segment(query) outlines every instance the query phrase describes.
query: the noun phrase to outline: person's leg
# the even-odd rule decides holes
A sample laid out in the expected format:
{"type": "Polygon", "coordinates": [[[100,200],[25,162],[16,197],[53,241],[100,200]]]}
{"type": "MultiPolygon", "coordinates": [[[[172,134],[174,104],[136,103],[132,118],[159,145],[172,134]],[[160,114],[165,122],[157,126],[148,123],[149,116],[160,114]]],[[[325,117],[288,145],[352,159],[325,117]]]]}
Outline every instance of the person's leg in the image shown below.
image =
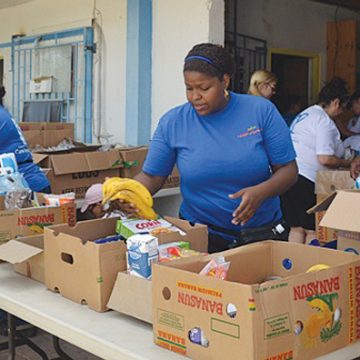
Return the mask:
{"type": "Polygon", "coordinates": [[[289,236],[289,240],[287,241],[294,243],[304,244],[306,239],[306,233],[304,228],[300,227],[291,227],[290,229],[289,236]]]}

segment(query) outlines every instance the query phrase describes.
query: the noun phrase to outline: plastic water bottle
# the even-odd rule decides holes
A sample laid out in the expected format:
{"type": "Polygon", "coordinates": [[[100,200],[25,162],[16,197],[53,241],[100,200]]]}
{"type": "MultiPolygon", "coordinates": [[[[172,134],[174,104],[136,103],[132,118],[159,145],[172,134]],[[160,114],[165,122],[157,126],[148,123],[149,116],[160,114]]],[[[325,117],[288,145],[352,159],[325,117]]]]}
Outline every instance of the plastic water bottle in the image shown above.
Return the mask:
{"type": "Polygon", "coordinates": [[[358,176],[355,181],[355,187],[356,189],[360,189],[360,176],[358,176]]]}

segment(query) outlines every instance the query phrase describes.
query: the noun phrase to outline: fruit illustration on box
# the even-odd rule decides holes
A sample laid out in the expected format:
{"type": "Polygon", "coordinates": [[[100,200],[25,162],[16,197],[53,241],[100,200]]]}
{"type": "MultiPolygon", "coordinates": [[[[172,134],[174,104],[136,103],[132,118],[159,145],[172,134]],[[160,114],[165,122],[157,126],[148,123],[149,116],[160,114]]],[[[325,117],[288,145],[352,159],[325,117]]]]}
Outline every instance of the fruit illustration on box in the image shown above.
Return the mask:
{"type": "Polygon", "coordinates": [[[35,233],[36,234],[42,234],[44,231],[44,227],[52,224],[46,224],[36,223],[32,223],[34,224],[29,224],[28,226],[31,232],[35,233]]]}
{"type": "Polygon", "coordinates": [[[309,307],[314,311],[304,323],[298,321],[295,327],[295,334],[299,335],[304,346],[308,348],[316,346],[319,340],[325,343],[335,336],[339,334],[342,326],[341,319],[341,308],[334,308],[333,300],[338,298],[338,294],[330,294],[328,295],[317,295],[307,299],[309,307]],[[300,322],[302,326],[298,326],[300,322]]]}

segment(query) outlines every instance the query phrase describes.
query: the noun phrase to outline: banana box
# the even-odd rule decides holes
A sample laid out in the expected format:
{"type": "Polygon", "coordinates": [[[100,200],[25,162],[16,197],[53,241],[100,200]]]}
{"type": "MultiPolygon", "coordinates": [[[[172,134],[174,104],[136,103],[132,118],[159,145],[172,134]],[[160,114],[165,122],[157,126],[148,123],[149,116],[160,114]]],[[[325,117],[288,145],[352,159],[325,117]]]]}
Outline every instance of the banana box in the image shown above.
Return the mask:
{"type": "Polygon", "coordinates": [[[52,291],[60,293],[64,297],[80,304],[87,304],[89,308],[102,313],[108,309],[106,305],[108,301],[118,272],[126,270],[126,244],[122,241],[108,241],[97,243],[96,240],[103,239],[114,234],[117,219],[113,218],[99,219],[78,222],[75,226],[71,227],[67,225],[57,225],[44,229],[44,244],[45,286],[52,291]]]}
{"type": "MultiPolygon", "coordinates": [[[[150,280],[131,275],[124,269],[117,273],[117,277],[107,306],[109,308],[136,318],[152,324],[152,299],[151,295],[152,289],[152,281],[150,280]]],[[[206,225],[198,224],[192,225],[187,221],[170,217],[165,217],[165,220],[172,225],[181,230],[186,235],[181,235],[178,231],[174,232],[161,233],[156,236],[160,245],[178,242],[188,242],[190,249],[198,251],[202,253],[207,252],[208,246],[208,233],[206,225]]]]}
{"type": "Polygon", "coordinates": [[[17,239],[11,240],[1,245],[0,246],[0,259],[9,263],[12,264],[15,271],[29,278],[43,283],[45,275],[44,262],[44,256],[43,251],[44,247],[43,234],[37,235],[25,237],[21,237],[17,239]]]}
{"type": "Polygon", "coordinates": [[[154,236],[158,236],[160,234],[166,234],[176,232],[183,236],[186,233],[174,225],[162,218],[159,218],[155,220],[131,219],[122,219],[117,222],[116,232],[121,235],[126,239],[133,235],[138,234],[142,234],[147,233],[154,236]]]}
{"type": "MultiPolygon", "coordinates": [[[[321,202],[331,194],[335,191],[340,190],[351,189],[355,189],[355,180],[351,178],[349,170],[323,170],[317,172],[315,186],[316,202],[319,203],[321,202]]],[[[317,239],[322,243],[333,241],[338,239],[338,234],[337,230],[328,227],[320,226],[320,223],[326,212],[324,211],[316,211],[314,217],[315,215],[315,222],[317,239]]]]}
{"type": "MultiPolygon", "coordinates": [[[[4,204],[4,197],[0,197],[0,244],[21,236],[25,236],[38,235],[44,233],[44,228],[51,225],[67,223],[73,226],[76,222],[76,209],[74,203],[69,203],[58,206],[44,206],[10,210],[6,210],[4,204]]],[[[42,196],[39,194],[38,199],[42,205],[43,203],[42,196]]]]}
{"type": "Polygon", "coordinates": [[[223,359],[250,359],[254,360],[291,359],[313,359],[356,342],[360,337],[360,257],[353,254],[319,247],[269,240],[240,247],[220,253],[226,259],[230,264],[226,281],[198,274],[208,262],[219,254],[213,254],[201,257],[187,258],[165,263],[154,263],[152,271],[152,293],[154,342],[159,346],[194,359],[214,360],[223,359]]]}

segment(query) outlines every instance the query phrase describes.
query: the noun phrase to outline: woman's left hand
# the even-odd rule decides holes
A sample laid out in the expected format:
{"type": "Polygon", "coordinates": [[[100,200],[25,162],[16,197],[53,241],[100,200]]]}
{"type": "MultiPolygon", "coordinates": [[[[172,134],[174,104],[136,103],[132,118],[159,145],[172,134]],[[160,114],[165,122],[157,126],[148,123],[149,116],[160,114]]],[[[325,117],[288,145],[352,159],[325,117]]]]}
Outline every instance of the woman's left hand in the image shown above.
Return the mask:
{"type": "Polygon", "coordinates": [[[256,211],[263,201],[264,197],[262,191],[256,186],[245,188],[233,194],[229,194],[229,198],[234,199],[242,198],[240,204],[233,213],[233,217],[232,222],[235,226],[240,224],[243,225],[251,219],[254,215],[256,211]]]}

